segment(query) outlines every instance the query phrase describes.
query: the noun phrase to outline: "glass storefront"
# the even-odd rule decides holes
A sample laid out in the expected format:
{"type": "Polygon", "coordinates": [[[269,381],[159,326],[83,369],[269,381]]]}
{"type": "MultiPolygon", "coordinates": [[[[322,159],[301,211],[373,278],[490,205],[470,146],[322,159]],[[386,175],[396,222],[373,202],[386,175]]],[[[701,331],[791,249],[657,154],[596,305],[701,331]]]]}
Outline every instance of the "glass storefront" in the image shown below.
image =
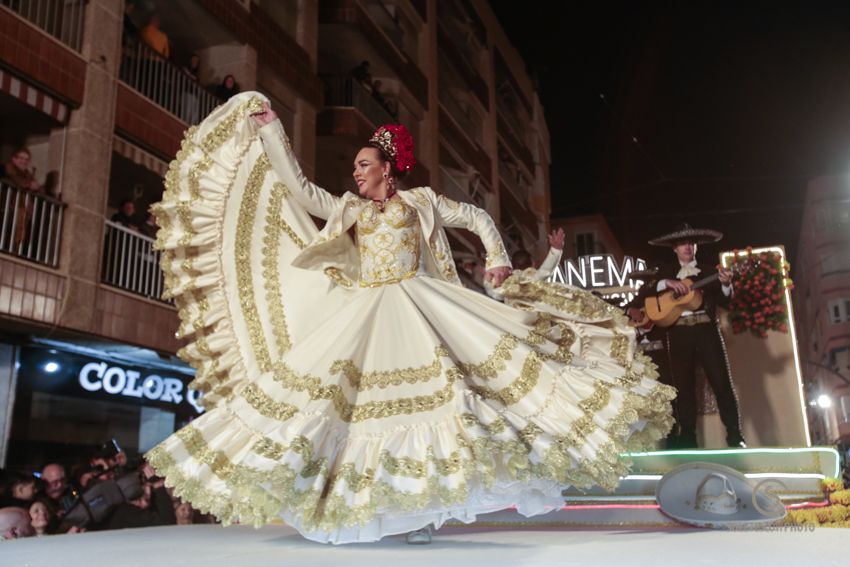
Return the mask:
{"type": "Polygon", "coordinates": [[[128,454],[143,453],[202,413],[198,393],[188,390],[187,385],[192,379],[191,368],[151,364],[148,368],[139,363],[129,363],[105,356],[101,358],[37,345],[26,345],[19,348],[17,364],[17,383],[6,465],[11,468],[36,469],[50,461],[71,463],[114,438],[128,454]]]}

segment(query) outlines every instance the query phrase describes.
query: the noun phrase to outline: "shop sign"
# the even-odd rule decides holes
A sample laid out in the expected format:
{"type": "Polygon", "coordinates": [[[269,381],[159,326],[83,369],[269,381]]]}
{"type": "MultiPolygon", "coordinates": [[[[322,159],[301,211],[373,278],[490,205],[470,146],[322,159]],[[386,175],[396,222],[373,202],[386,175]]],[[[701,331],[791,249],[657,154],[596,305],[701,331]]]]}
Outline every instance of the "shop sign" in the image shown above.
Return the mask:
{"type": "Polygon", "coordinates": [[[182,380],[170,377],[162,377],[156,374],[150,374],[143,377],[139,371],[123,368],[119,366],[111,366],[102,361],[86,363],[80,370],[78,376],[79,385],[87,391],[92,392],[102,391],[108,394],[132,398],[144,398],[154,401],[179,404],[185,399],[199,414],[204,411],[199,402],[201,396],[200,392],[186,388],[182,380]]]}

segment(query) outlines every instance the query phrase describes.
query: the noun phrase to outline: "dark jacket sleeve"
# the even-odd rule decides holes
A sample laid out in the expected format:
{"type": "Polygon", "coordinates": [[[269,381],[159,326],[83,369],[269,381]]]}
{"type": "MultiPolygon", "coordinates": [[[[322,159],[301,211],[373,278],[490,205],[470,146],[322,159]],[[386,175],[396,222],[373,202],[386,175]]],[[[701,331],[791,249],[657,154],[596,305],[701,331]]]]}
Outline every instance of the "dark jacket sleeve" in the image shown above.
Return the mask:
{"type": "Polygon", "coordinates": [[[119,505],[105,522],[103,528],[108,530],[176,524],[176,518],[172,501],[164,487],[160,487],[153,491],[149,508],[143,510],[127,502],[119,505]]]}

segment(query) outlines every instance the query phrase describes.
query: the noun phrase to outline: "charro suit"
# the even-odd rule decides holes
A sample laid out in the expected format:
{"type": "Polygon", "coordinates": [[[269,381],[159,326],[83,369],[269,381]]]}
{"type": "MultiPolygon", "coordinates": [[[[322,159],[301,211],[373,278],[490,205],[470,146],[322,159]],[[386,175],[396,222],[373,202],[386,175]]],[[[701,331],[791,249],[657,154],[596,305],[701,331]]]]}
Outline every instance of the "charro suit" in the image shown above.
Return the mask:
{"type": "MultiPolygon", "coordinates": [[[[696,420],[697,412],[695,374],[697,364],[702,366],[716,398],[721,418],[727,433],[727,443],[731,446],[737,446],[743,441],[737,399],[731,379],[731,374],[724,343],[717,321],[717,309],[728,305],[729,298],[723,293],[721,284],[717,280],[703,289],[703,304],[691,316],[685,315],[675,324],[667,329],[665,338],[669,355],[672,385],[678,389],[678,395],[674,403],[674,413],[677,423],[669,440],[669,445],[684,447],[696,447],[696,420]]],[[[682,267],[678,262],[662,264],[655,281],[648,284],[654,296],[658,295],[658,282],[667,279],[685,279],[677,277],[682,267]]],[[[695,281],[716,273],[716,268],[703,264],[696,264],[699,274],[686,276],[695,281]]]]}

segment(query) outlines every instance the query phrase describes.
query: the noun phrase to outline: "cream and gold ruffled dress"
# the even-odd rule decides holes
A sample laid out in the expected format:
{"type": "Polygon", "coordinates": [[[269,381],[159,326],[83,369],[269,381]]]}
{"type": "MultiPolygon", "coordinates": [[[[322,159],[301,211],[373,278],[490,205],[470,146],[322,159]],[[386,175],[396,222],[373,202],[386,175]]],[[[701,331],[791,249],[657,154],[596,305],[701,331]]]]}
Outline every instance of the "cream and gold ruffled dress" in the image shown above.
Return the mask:
{"type": "Polygon", "coordinates": [[[478,209],[442,198],[426,187],[401,192],[383,208],[351,194],[333,198],[305,180],[279,123],[259,130],[249,117],[264,99],[257,93],[242,93],[215,111],[202,125],[189,131],[169,172],[163,201],[155,206],[168,291],[180,310],[180,334],[190,341],[179,354],[198,370],[192,387],[203,391],[206,413],[147,453],[148,459],[180,497],[225,522],[263,524],[279,517],[313,541],[339,543],[371,541],[455,518],[470,523],[478,514],[515,506],[523,514],[540,514],[562,505],[561,490],[570,485],[615,487],[629,466],[619,453],[649,448],[670,429],[672,389],[657,383],[654,368],[634,352],[634,334],[619,311],[584,291],[512,276],[504,286],[507,305],[459,286],[442,226],[465,226],[479,233],[496,264],[505,256],[489,218],[478,209]],[[320,233],[308,213],[329,218],[320,233]]]}

